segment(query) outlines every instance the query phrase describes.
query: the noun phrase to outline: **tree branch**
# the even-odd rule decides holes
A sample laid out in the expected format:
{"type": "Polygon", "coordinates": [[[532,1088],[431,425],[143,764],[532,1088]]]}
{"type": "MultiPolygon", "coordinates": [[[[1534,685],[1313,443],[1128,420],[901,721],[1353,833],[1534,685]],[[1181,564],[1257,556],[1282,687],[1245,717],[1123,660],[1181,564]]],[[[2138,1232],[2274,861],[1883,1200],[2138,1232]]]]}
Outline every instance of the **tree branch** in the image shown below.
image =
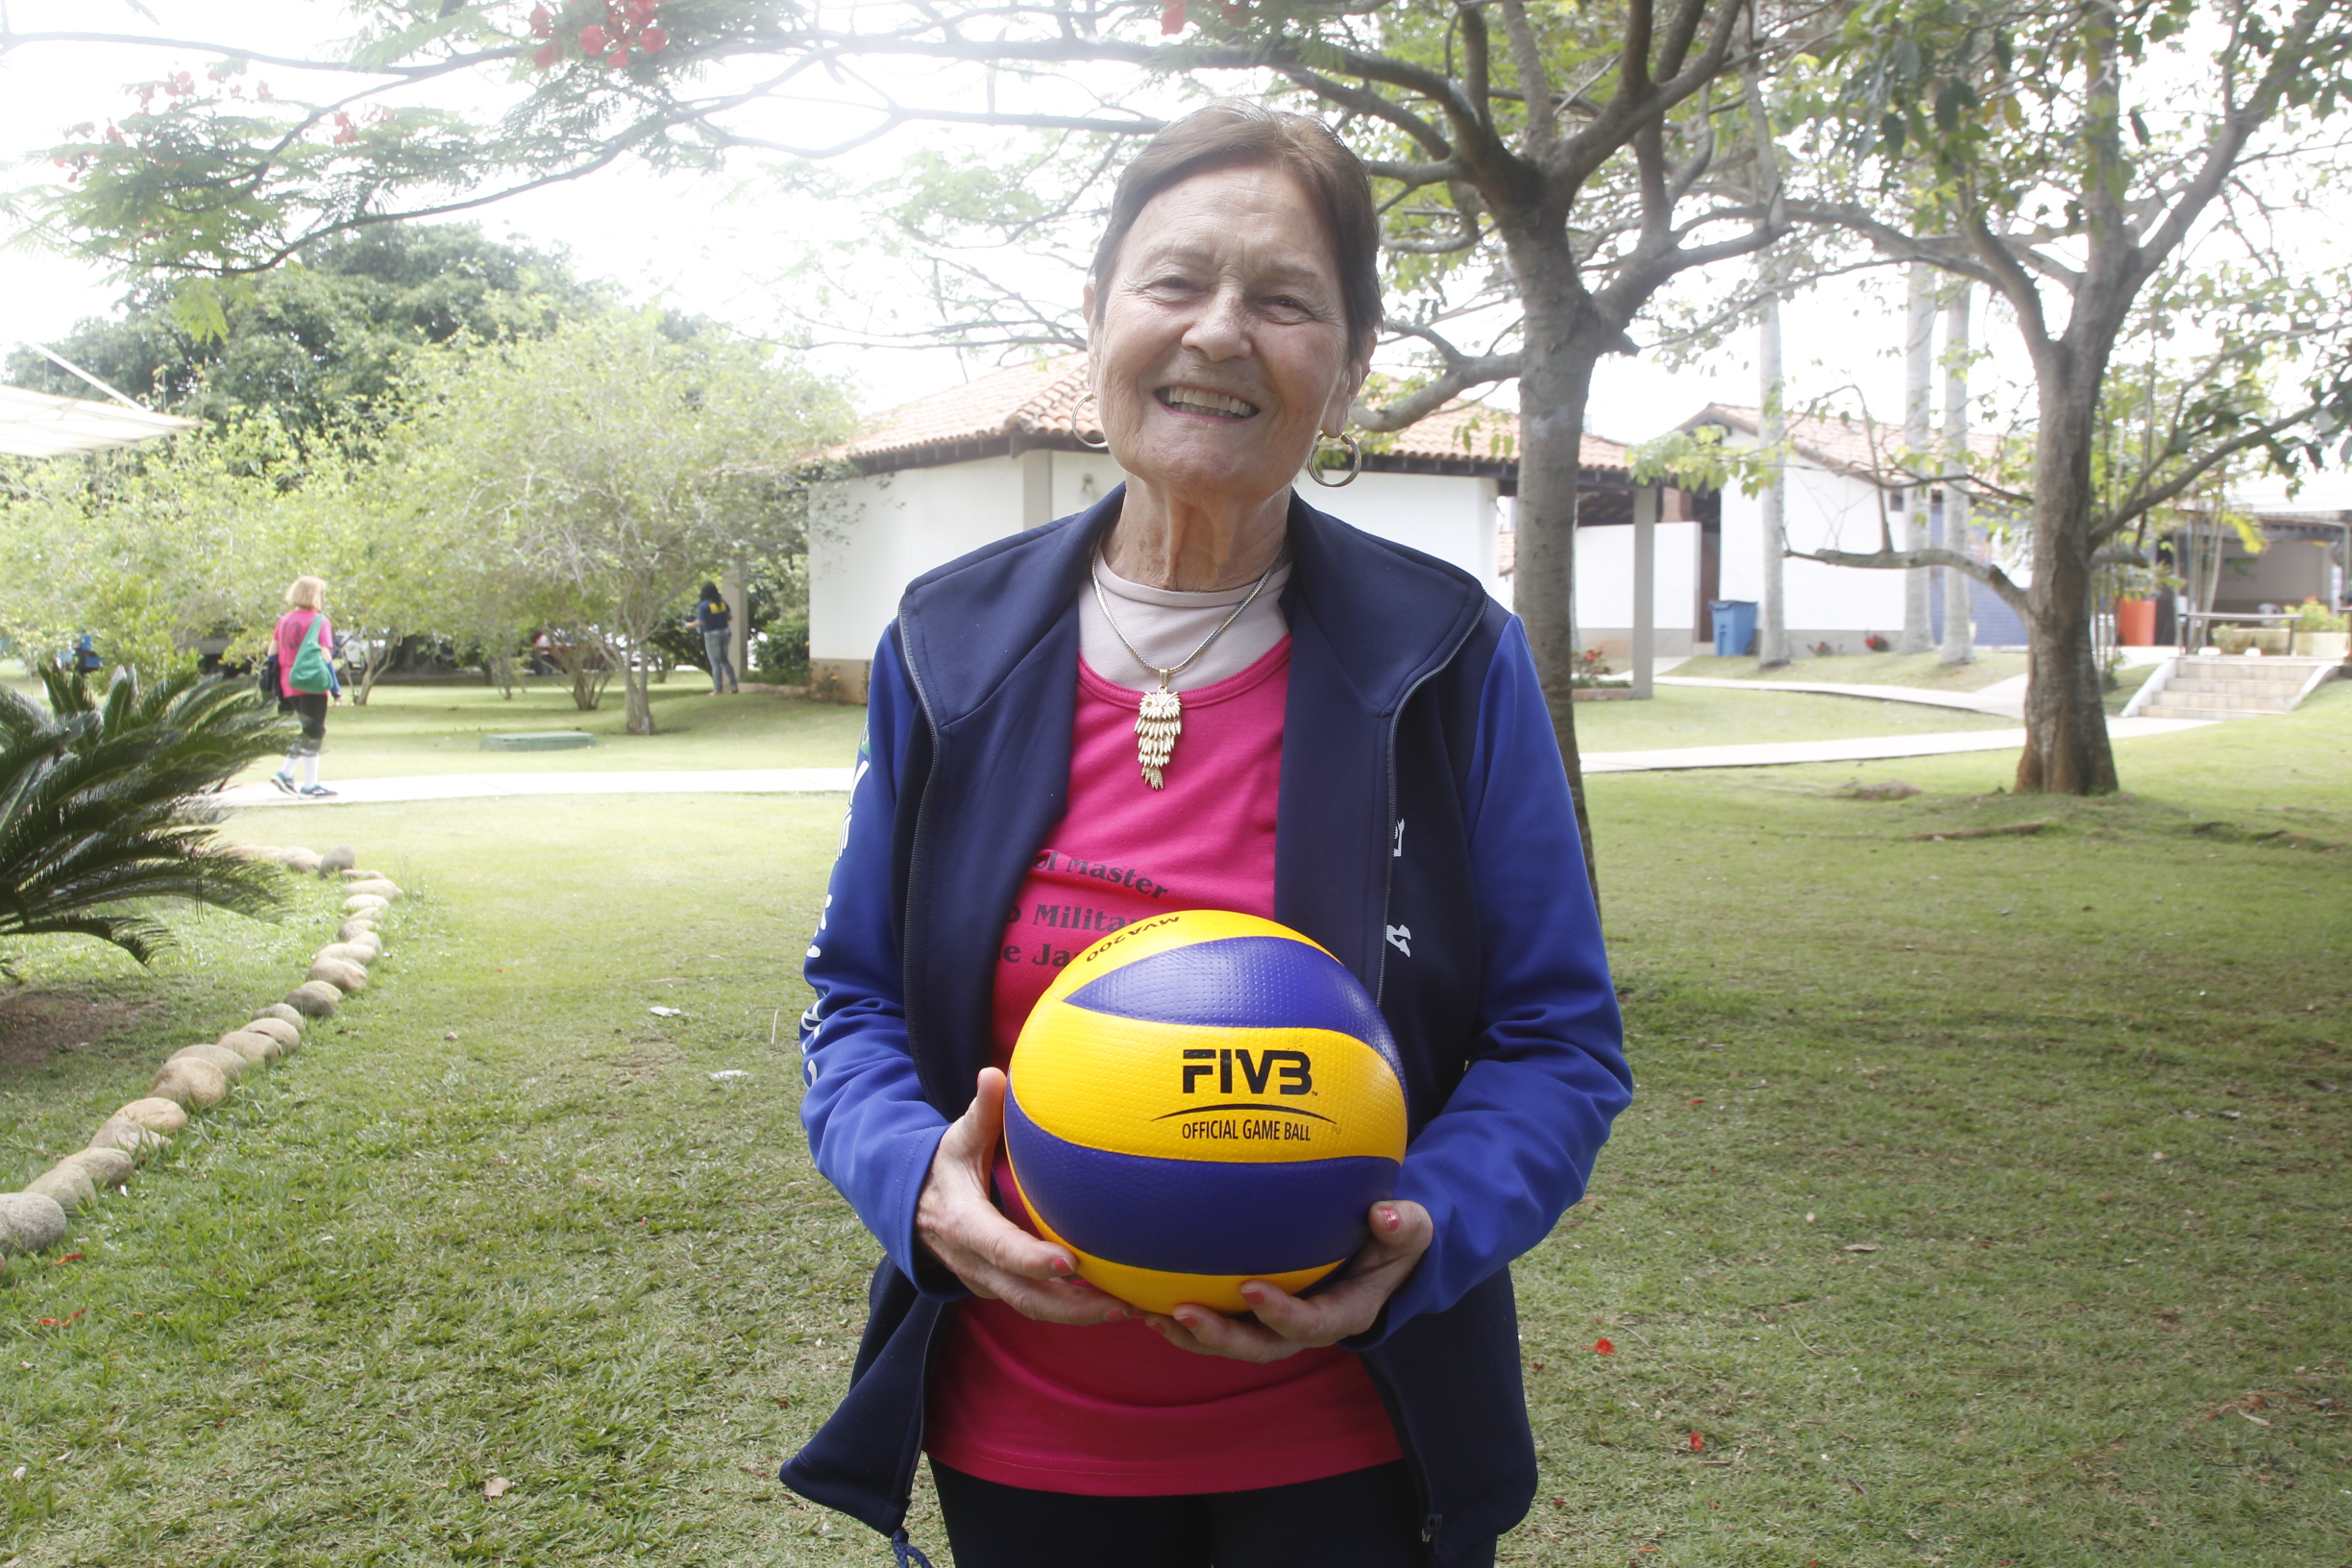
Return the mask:
{"type": "Polygon", "coordinates": [[[1556,138],[1556,123],[1553,103],[1553,90],[1537,38],[1528,17],[1524,0],[1503,0],[1500,8],[1513,57],[1528,119],[1527,143],[1530,156],[1540,159],[1556,138]]]}
{"type": "Polygon", "coordinates": [[[1960,571],[1991,588],[2022,618],[2029,614],[2028,592],[2017,584],[1997,566],[1977,561],[1960,551],[1937,548],[1911,551],[1883,550],[1867,553],[1826,550],[1816,551],[1786,551],[1790,558],[1812,560],[1828,565],[1877,570],[1904,570],[1939,566],[1960,571]]]}

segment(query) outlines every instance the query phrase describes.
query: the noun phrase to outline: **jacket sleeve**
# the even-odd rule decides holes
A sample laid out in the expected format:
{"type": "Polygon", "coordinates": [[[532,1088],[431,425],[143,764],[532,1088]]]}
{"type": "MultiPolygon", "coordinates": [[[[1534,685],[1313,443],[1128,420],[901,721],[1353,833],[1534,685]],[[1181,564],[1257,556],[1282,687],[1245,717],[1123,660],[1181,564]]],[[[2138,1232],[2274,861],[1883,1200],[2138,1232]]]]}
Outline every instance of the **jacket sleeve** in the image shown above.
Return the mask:
{"type": "Polygon", "coordinates": [[[803,974],[816,993],[799,1025],[804,1082],[801,1116],[818,1168],[848,1201],[900,1270],[927,1294],[947,1298],[967,1293],[949,1274],[924,1260],[914,1234],[917,1201],[947,1121],[924,1097],[908,1043],[893,883],[894,825],[918,713],[892,629],[878,648],[870,681],[867,726],[853,769],[850,801],[819,925],[807,950],[803,974]]]}
{"type": "Polygon", "coordinates": [[[1484,959],[1478,1039],[1467,1072],[1409,1149],[1395,1194],[1426,1206],[1435,1222],[1433,1246],[1371,1332],[1348,1342],[1366,1349],[1416,1314],[1448,1310],[1478,1284],[1539,1243],[1583,1190],[1614,1117],[1629,1104],[1633,1081],[1623,1049],[1623,1030],[1562,762],[1523,627],[1514,617],[1503,637],[1483,684],[1465,809],[1484,959]]]}

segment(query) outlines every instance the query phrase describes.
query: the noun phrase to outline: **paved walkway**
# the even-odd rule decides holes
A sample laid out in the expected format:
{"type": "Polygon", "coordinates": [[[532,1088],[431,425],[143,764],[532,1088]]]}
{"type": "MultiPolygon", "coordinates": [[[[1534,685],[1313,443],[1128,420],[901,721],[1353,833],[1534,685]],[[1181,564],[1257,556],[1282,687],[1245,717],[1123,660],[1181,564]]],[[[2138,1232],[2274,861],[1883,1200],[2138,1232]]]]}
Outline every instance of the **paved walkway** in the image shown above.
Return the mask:
{"type": "Polygon", "coordinates": [[[1945,692],[1906,686],[1658,675],[1655,684],[1758,692],[1793,692],[1905,702],[2022,720],[2026,676],[2012,677],[1972,692],[1945,692]]]}
{"type": "MultiPolygon", "coordinates": [[[[223,793],[222,804],[240,807],[392,803],[466,798],[643,794],[747,793],[846,793],[851,782],[850,769],[816,769],[451,774],[330,781],[338,796],[327,801],[292,800],[266,784],[244,786],[223,793]]],[[[2024,730],[2017,729],[1584,753],[1583,770],[1590,773],[1759,767],[1886,759],[2013,749],[2023,746],[2024,730]]],[[[2207,722],[2142,719],[2109,719],[2110,738],[2122,740],[2203,727],[2207,722]]],[[[1703,684],[1753,686],[1760,683],[1708,682],[1703,684]]]]}

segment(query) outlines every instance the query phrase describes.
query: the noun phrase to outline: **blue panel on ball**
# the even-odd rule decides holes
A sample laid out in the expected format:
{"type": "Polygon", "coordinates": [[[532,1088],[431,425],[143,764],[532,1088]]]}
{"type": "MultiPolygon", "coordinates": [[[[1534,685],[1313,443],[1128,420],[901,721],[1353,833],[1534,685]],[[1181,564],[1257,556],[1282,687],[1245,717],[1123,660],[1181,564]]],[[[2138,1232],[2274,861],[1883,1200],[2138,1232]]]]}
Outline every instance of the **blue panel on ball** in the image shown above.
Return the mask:
{"type": "Polygon", "coordinates": [[[1266,1275],[1323,1265],[1353,1254],[1365,1238],[1365,1210],[1392,1192],[1399,1164],[1381,1157],[1356,1157],[1280,1164],[1198,1162],[1114,1154],[1070,1143],[1038,1127],[1009,1094],[1005,1106],[1005,1141],[1023,1192],[1046,1225],[1079,1250],[1131,1267],[1204,1275],[1266,1275]]]}
{"type": "Polygon", "coordinates": [[[1229,1028],[1315,1028],[1354,1037],[1376,1049],[1402,1077],[1401,1063],[1385,1021],[1366,990],[1337,961],[1305,942],[1271,936],[1228,937],[1174,948],[1129,963],[1070,992],[1067,1004],[1094,1012],[1157,1022],[1229,1028]]]}

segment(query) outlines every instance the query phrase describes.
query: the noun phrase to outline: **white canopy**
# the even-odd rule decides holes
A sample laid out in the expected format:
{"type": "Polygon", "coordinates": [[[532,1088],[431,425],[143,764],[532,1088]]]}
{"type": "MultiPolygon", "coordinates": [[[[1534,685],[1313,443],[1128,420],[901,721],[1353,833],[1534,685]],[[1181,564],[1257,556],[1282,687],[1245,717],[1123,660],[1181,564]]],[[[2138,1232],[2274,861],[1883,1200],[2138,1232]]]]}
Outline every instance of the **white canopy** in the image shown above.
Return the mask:
{"type": "Polygon", "coordinates": [[[0,385],[0,453],[40,457],[90,453],[124,447],[194,429],[197,421],[158,413],[125,404],[67,398],[13,386],[0,385]]]}

